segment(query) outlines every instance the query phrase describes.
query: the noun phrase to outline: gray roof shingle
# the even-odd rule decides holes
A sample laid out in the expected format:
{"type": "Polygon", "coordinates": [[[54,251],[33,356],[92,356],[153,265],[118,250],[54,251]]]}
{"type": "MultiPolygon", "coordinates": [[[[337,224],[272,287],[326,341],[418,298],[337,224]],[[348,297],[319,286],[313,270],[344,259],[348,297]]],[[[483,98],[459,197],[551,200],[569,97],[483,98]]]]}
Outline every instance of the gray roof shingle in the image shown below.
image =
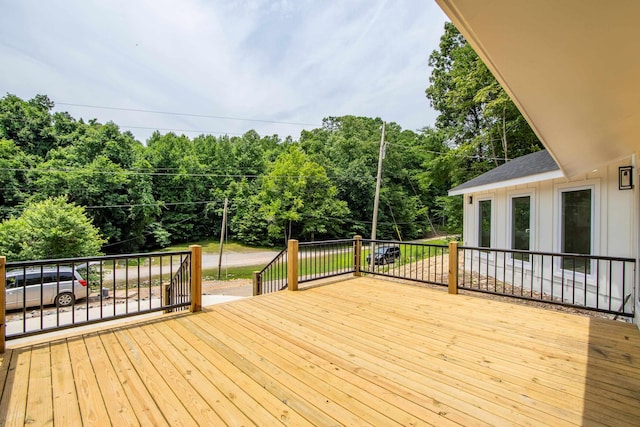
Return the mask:
{"type": "Polygon", "coordinates": [[[544,150],[516,158],[485,173],[475,178],[449,190],[449,192],[457,191],[510,180],[543,173],[553,171],[559,170],[559,167],[548,152],[544,150]]]}

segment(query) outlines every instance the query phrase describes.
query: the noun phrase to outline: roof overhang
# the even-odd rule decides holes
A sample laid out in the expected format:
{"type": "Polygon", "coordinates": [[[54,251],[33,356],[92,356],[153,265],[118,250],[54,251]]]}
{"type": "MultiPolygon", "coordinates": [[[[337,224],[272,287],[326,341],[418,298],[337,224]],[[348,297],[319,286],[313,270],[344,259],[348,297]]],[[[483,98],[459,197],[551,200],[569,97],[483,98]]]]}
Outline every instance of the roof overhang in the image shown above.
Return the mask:
{"type": "Polygon", "coordinates": [[[572,0],[553,1],[475,0],[435,0],[441,7],[487,65],[510,96],[566,176],[571,177],[594,169],[603,164],[628,156],[640,149],[640,55],[637,54],[640,42],[640,1],[619,1],[615,2],[572,0]]]}
{"type": "Polygon", "coordinates": [[[561,170],[556,170],[529,176],[482,185],[456,190],[448,191],[449,196],[461,195],[504,188],[519,185],[527,184],[559,178],[565,178],[561,170]]]}

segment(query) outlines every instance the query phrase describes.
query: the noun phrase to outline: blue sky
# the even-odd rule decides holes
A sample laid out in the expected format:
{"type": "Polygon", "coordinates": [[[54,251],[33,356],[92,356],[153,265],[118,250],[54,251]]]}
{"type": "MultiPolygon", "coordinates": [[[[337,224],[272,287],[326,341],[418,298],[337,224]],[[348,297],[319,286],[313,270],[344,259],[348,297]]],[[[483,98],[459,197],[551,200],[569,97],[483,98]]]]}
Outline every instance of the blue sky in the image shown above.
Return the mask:
{"type": "Polygon", "coordinates": [[[193,138],[200,132],[240,134],[254,128],[260,134],[298,137],[302,129],[320,126],[324,117],[349,114],[377,117],[400,124],[403,128],[415,130],[433,124],[436,116],[424,94],[429,75],[428,56],[438,45],[446,17],[434,2],[429,0],[390,0],[377,2],[361,0],[232,0],[102,0],[0,0],[0,94],[12,93],[28,100],[37,94],[47,94],[57,104],[56,111],[67,111],[76,118],[112,120],[144,141],[152,131],[144,128],[177,129],[193,138]],[[61,103],[308,124],[300,125],[148,113],[67,105],[61,103]]]}

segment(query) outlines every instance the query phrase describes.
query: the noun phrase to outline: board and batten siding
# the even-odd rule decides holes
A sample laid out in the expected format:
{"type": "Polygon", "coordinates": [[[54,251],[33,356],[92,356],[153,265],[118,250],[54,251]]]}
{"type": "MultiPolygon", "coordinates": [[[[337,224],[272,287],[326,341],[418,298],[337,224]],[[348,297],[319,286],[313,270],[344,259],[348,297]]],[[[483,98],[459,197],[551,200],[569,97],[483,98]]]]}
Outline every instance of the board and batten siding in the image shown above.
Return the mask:
{"type": "Polygon", "coordinates": [[[478,218],[479,200],[492,199],[491,247],[501,249],[511,249],[511,224],[510,201],[513,196],[531,195],[531,251],[560,252],[560,205],[561,191],[574,188],[593,188],[593,230],[592,243],[594,255],[629,257],[637,257],[638,235],[637,213],[638,197],[638,174],[635,169],[634,190],[618,190],[618,167],[632,165],[632,159],[629,158],[610,164],[579,177],[571,179],[556,179],[468,194],[464,195],[464,246],[478,246],[478,218]],[[473,203],[468,203],[471,195],[473,203]]]}
{"type": "MultiPolygon", "coordinates": [[[[638,258],[640,199],[638,195],[639,172],[634,168],[634,188],[630,190],[619,190],[618,185],[619,166],[635,166],[633,156],[601,167],[587,174],[570,179],[560,178],[464,194],[464,223],[463,242],[465,246],[479,247],[479,203],[483,200],[491,200],[491,248],[500,249],[511,249],[511,198],[526,195],[531,197],[531,229],[530,251],[561,253],[561,191],[592,188],[592,234],[591,239],[592,255],[638,258]]],[[[636,276],[635,281],[635,296],[636,312],[640,312],[638,281],[636,276]]],[[[640,321],[636,318],[636,322],[640,327],[640,321]]]]}

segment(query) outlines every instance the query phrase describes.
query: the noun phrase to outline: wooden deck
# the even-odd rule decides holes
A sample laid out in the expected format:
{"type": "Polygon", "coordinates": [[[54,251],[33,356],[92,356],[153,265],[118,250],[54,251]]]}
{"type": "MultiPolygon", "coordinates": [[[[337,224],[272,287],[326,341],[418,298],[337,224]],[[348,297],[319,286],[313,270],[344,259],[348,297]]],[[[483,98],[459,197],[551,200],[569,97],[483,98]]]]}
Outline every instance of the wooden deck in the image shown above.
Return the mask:
{"type": "Polygon", "coordinates": [[[368,278],[359,278],[296,292],[287,291],[214,306],[201,313],[164,316],[160,319],[9,350],[5,353],[0,372],[0,384],[4,383],[0,407],[0,425],[144,425],[262,426],[279,425],[363,426],[424,425],[640,425],[640,332],[633,325],[526,307],[368,278]]]}

